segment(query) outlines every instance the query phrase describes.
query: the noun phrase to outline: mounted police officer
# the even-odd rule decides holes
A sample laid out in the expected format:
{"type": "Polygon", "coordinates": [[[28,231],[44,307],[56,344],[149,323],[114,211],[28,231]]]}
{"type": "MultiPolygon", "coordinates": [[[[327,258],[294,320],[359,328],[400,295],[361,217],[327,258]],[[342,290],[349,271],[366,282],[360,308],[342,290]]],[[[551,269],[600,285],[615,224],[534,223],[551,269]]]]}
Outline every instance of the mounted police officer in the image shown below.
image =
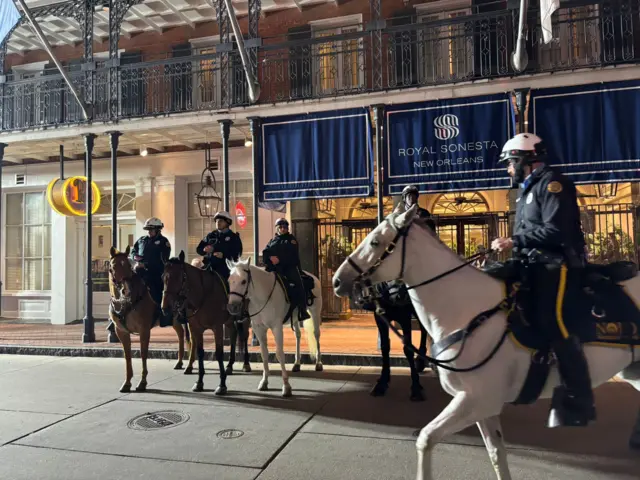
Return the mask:
{"type": "Polygon", "coordinates": [[[213,217],[216,224],[216,229],[207,235],[199,244],[196,250],[198,254],[204,257],[203,261],[206,270],[218,273],[223,279],[228,292],[228,279],[230,275],[230,271],[227,265],[227,260],[238,261],[242,253],[243,246],[239,234],[233,232],[230,228],[233,222],[232,218],[228,212],[224,211],[220,211],[213,217]]]}
{"type": "Polygon", "coordinates": [[[579,288],[581,271],[586,264],[584,236],[581,227],[576,188],[568,178],[547,165],[547,152],[542,140],[534,134],[524,133],[515,136],[505,144],[499,162],[508,162],[507,171],[519,187],[514,232],[511,238],[497,238],[492,243],[492,248],[498,250],[513,249],[514,257],[526,265],[526,274],[534,301],[534,320],[545,330],[558,362],[558,368],[565,387],[558,388],[554,393],[548,426],[586,426],[596,415],[588,365],[579,339],[569,334],[564,324],[563,313],[568,314],[566,304],[571,304],[575,297],[571,294],[579,288]]]}
{"type": "MultiPolygon", "coordinates": [[[[155,217],[151,217],[145,221],[143,229],[147,231],[147,235],[140,237],[135,243],[130,253],[130,259],[135,262],[134,269],[144,280],[155,303],[160,306],[162,299],[163,285],[162,276],[164,269],[164,263],[170,258],[171,248],[170,242],[160,233],[164,226],[161,220],[155,217]]],[[[172,315],[160,315],[160,327],[164,327],[172,325],[172,315]]]]}
{"type": "Polygon", "coordinates": [[[285,280],[293,287],[290,291],[293,298],[291,298],[291,305],[297,305],[298,311],[299,321],[304,321],[310,317],[307,311],[306,293],[304,287],[301,275],[301,270],[299,254],[299,247],[296,239],[289,231],[289,222],[284,218],[280,218],[275,221],[276,234],[274,238],[270,240],[263,252],[263,262],[266,266],[267,271],[274,271],[283,276],[285,280]]]}
{"type": "MultiPolygon", "coordinates": [[[[408,185],[403,189],[402,194],[402,201],[406,211],[414,205],[418,203],[419,193],[418,187],[414,185],[408,185]]],[[[435,224],[429,211],[428,210],[418,206],[417,214],[420,219],[424,220],[427,225],[435,231],[435,224]]]]}

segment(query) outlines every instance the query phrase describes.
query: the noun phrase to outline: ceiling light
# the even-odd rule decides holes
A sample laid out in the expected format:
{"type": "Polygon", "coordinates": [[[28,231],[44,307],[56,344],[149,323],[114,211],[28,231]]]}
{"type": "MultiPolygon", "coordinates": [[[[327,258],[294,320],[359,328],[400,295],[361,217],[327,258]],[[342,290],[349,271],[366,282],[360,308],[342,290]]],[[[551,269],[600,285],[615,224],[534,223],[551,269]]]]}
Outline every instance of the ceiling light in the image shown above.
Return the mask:
{"type": "Polygon", "coordinates": [[[148,151],[146,147],[145,147],[140,150],[140,156],[142,156],[144,157],[148,155],[148,151]]]}
{"type": "Polygon", "coordinates": [[[251,147],[252,145],[253,144],[251,139],[247,138],[245,138],[245,147],[251,147]]]}

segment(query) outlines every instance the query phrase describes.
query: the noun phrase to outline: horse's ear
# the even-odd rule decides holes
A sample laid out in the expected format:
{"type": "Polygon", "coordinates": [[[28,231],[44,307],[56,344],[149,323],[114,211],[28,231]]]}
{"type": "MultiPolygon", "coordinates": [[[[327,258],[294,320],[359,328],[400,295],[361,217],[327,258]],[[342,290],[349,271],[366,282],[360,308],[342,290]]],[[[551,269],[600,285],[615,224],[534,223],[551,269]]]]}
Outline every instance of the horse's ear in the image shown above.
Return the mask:
{"type": "Polygon", "coordinates": [[[113,246],[111,246],[110,251],[110,257],[112,258],[118,253],[117,249],[113,246]]]}
{"type": "Polygon", "coordinates": [[[125,255],[128,257],[130,253],[130,247],[128,244],[125,250],[125,255]]]}
{"type": "Polygon", "coordinates": [[[183,262],[184,262],[185,258],[185,255],[183,250],[181,250],[179,256],[180,261],[183,262]]]}
{"type": "Polygon", "coordinates": [[[236,263],[229,259],[226,259],[226,264],[229,269],[229,270],[233,270],[235,268],[236,264],[236,263]]]}
{"type": "Polygon", "coordinates": [[[400,214],[404,212],[405,210],[403,203],[398,203],[393,211],[394,214],[400,214]]]}
{"type": "Polygon", "coordinates": [[[418,210],[418,205],[414,204],[405,212],[399,215],[394,218],[394,223],[397,228],[401,229],[406,227],[412,222],[416,215],[418,210]]]}

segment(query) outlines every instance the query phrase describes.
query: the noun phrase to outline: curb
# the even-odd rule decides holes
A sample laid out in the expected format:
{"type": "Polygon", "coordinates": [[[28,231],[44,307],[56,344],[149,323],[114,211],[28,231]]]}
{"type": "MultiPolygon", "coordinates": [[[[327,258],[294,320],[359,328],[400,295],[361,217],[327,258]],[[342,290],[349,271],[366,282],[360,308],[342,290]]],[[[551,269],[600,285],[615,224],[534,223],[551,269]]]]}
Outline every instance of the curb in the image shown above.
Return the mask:
{"type": "MultiPolygon", "coordinates": [[[[0,345],[0,354],[49,356],[74,357],[124,358],[123,350],[119,347],[61,347],[39,346],[5,345],[0,345]]],[[[382,367],[382,356],[369,355],[322,353],[322,361],[323,365],[347,366],[361,366],[382,367]]],[[[148,359],[158,359],[177,360],[177,350],[169,349],[150,349],[148,359]]],[[[404,357],[391,355],[390,360],[390,367],[409,367],[404,357]]],[[[261,355],[256,351],[249,354],[251,363],[262,363],[261,355]]],[[[205,361],[215,361],[214,351],[208,349],[205,353],[205,361]]],[[[285,363],[290,364],[294,363],[295,357],[294,353],[285,353],[285,363]]],[[[302,364],[314,364],[309,355],[305,353],[301,355],[302,364]]],[[[140,348],[132,348],[132,358],[140,358],[140,348]]],[[[269,363],[278,363],[274,351],[269,354],[269,363]]],[[[236,364],[243,362],[243,354],[236,352],[236,364]]],[[[227,350],[224,354],[225,361],[229,361],[229,353],[227,350]]]]}

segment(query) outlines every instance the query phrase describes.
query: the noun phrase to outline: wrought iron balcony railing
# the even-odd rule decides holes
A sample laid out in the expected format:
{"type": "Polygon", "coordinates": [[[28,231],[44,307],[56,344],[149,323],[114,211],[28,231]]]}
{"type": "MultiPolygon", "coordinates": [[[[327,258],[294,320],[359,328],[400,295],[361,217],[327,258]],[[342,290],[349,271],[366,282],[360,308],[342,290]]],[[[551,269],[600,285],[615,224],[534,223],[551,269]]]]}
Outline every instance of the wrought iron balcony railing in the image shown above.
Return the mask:
{"type": "MultiPolygon", "coordinates": [[[[398,18],[389,19],[381,31],[368,30],[364,24],[341,29],[338,34],[312,31],[311,27],[297,28],[284,38],[265,38],[258,50],[255,68],[262,87],[260,103],[267,104],[305,99],[312,99],[410,87],[428,86],[515,76],[509,60],[515,44],[518,17],[516,9],[497,12],[398,18]]],[[[98,63],[94,71],[71,70],[70,75],[78,89],[93,106],[93,121],[114,121],[127,118],[163,115],[202,110],[220,110],[249,105],[243,68],[237,51],[218,52],[213,48],[150,60],[140,57],[121,61],[119,66],[111,67],[98,63]]],[[[640,61],[640,1],[610,0],[583,5],[565,4],[554,19],[554,42],[543,45],[538,12],[531,11],[529,17],[527,47],[529,59],[526,74],[599,67],[640,61]]],[[[81,112],[60,75],[48,71],[35,79],[9,73],[0,88],[0,131],[11,131],[84,122],[81,112]]]]}

